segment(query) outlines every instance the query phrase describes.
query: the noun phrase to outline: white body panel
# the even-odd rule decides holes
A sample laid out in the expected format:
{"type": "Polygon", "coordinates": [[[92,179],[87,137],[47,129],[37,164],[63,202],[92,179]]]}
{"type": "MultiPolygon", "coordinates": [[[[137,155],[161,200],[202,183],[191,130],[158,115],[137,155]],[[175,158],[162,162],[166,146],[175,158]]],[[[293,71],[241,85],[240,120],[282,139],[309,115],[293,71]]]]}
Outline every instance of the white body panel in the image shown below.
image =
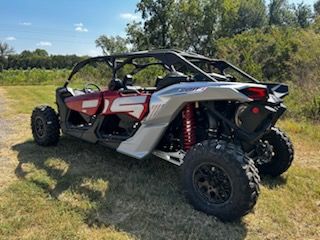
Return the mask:
{"type": "Polygon", "coordinates": [[[235,100],[241,102],[248,102],[252,100],[237,90],[240,90],[249,87],[261,87],[261,85],[246,83],[213,82],[193,82],[191,83],[181,83],[169,86],[153,94],[150,101],[149,113],[142,122],[142,124],[134,136],[121,143],[117,149],[118,152],[137,158],[144,158],[153,152],[158,144],[170,123],[188,102],[208,101],[227,100],[235,100]]]}

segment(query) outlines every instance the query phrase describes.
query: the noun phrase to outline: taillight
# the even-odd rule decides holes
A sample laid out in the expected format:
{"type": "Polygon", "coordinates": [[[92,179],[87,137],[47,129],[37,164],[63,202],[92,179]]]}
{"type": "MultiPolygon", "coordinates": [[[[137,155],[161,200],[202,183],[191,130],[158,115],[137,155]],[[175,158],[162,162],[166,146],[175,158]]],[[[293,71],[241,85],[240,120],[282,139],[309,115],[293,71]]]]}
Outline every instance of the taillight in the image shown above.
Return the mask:
{"type": "Polygon", "coordinates": [[[240,91],[241,92],[250,98],[257,101],[263,101],[267,100],[268,96],[268,92],[267,88],[253,87],[248,87],[250,88],[246,88],[240,91]]]}

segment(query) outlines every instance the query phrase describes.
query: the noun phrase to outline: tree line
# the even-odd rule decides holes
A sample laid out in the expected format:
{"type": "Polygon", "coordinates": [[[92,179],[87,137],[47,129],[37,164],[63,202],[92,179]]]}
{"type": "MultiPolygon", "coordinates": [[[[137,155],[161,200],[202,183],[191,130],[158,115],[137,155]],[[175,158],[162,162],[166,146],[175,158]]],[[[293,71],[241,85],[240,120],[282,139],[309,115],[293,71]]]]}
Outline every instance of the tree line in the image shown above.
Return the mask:
{"type": "Polygon", "coordinates": [[[298,4],[289,4],[287,0],[271,0],[267,6],[265,0],[141,0],[137,5],[136,11],[141,15],[141,21],[136,21],[127,25],[126,33],[127,37],[101,35],[96,41],[97,46],[101,48],[104,53],[110,53],[133,50],[138,50],[160,48],[178,48],[213,56],[216,52],[216,43],[218,39],[230,37],[250,31],[254,29],[269,29],[273,27],[290,28],[307,28],[316,20],[320,12],[320,1],[316,2],[313,7],[305,4],[302,2],[298,4]]]}
{"type": "Polygon", "coordinates": [[[239,66],[258,78],[271,81],[294,81],[317,80],[320,75],[319,70],[320,63],[318,58],[320,51],[320,0],[316,1],[313,7],[303,3],[295,4],[289,4],[287,0],[270,0],[268,4],[263,0],[141,0],[137,5],[136,12],[141,14],[141,21],[136,21],[127,25],[127,37],[101,35],[96,41],[96,45],[102,49],[105,54],[109,54],[134,50],[139,50],[163,48],[175,48],[195,52],[216,58],[224,58],[239,66]]]}
{"type": "MultiPolygon", "coordinates": [[[[305,38],[317,37],[317,28],[319,24],[320,6],[320,0],[318,0],[312,7],[303,3],[295,4],[289,4],[287,0],[270,0],[268,4],[263,0],[140,0],[137,5],[136,12],[141,15],[141,20],[128,23],[126,30],[127,37],[102,35],[96,41],[96,45],[101,48],[104,54],[109,54],[130,51],[163,48],[177,48],[214,57],[220,57],[228,59],[259,77],[264,77],[272,80],[280,74],[283,79],[289,76],[290,61],[293,53],[297,52],[303,43],[298,40],[305,38]]],[[[56,69],[71,68],[84,57],[73,55],[65,56],[59,55],[49,55],[45,50],[39,49],[32,51],[24,51],[19,54],[13,54],[13,49],[5,43],[0,43],[0,69],[24,69],[33,68],[56,69]]],[[[316,43],[311,44],[317,48],[316,43]]]]}
{"type": "Polygon", "coordinates": [[[75,55],[49,55],[47,51],[43,49],[37,49],[33,51],[26,50],[21,52],[20,54],[14,54],[14,50],[6,43],[0,43],[0,71],[4,69],[30,69],[34,68],[49,69],[69,69],[73,67],[76,63],[84,59],[86,57],[82,57],[75,55]]]}

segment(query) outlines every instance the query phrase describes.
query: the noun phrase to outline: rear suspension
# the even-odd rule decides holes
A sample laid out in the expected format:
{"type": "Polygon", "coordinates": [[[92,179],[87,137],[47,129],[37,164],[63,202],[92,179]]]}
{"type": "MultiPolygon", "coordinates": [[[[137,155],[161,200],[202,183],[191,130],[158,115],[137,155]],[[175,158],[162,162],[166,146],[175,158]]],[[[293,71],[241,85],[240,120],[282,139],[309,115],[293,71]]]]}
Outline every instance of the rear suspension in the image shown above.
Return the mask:
{"type": "Polygon", "coordinates": [[[182,112],[183,126],[183,140],[184,150],[187,151],[196,143],[196,136],[195,111],[195,107],[194,103],[188,103],[184,108],[182,112]]]}

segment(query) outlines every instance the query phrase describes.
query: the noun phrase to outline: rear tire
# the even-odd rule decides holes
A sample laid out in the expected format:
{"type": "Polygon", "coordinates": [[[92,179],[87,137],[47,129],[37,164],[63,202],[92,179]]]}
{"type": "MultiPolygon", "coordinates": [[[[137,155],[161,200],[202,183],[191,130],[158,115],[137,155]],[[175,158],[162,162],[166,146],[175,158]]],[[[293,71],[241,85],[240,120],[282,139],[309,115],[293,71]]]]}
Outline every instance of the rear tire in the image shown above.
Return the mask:
{"type": "Polygon", "coordinates": [[[34,109],[32,113],[31,120],[31,126],[33,137],[35,141],[38,145],[45,146],[50,146],[55,145],[58,143],[60,135],[60,128],[58,115],[56,113],[54,109],[49,106],[39,106],[34,109]]]}
{"type": "Polygon", "coordinates": [[[267,141],[273,148],[274,155],[270,162],[262,164],[257,165],[258,169],[261,174],[269,175],[275,177],[276,177],[288,170],[292,163],[294,158],[294,150],[293,145],[288,136],[283,132],[279,128],[273,127],[270,132],[263,136],[262,141],[267,141]]]}
{"type": "Polygon", "coordinates": [[[247,157],[239,146],[223,141],[211,140],[197,144],[187,152],[183,162],[181,175],[183,188],[186,197],[196,210],[215,216],[224,221],[229,221],[236,220],[250,212],[253,208],[257,200],[259,193],[259,186],[260,178],[253,161],[247,157]]]}

